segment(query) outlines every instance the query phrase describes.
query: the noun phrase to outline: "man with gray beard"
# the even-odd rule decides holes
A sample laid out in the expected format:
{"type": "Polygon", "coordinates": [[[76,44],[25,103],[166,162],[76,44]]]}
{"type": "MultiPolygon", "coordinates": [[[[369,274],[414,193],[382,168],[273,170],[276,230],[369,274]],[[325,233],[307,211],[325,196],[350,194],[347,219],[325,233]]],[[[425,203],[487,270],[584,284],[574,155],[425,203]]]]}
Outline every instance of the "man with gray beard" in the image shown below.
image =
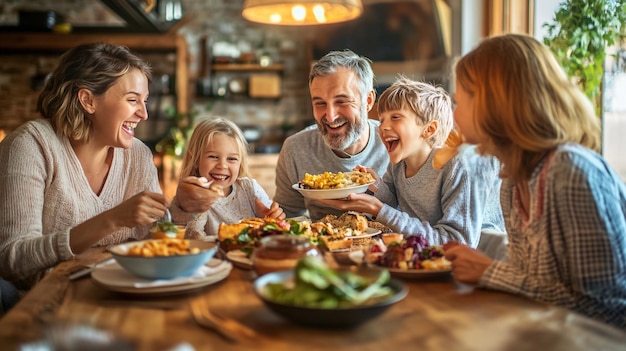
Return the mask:
{"type": "Polygon", "coordinates": [[[328,214],[340,215],[343,211],[323,205],[316,201],[305,198],[291,186],[304,178],[305,173],[313,174],[345,172],[352,171],[358,164],[372,169],[378,174],[384,174],[390,158],[378,134],[378,121],[368,119],[368,113],[375,103],[376,95],[373,85],[374,77],[370,60],[349,50],[329,52],[312,66],[309,76],[309,86],[316,125],[307,128],[287,138],[282,147],[276,169],[276,193],[273,200],[281,205],[288,217],[307,215],[315,221],[328,214]]]}

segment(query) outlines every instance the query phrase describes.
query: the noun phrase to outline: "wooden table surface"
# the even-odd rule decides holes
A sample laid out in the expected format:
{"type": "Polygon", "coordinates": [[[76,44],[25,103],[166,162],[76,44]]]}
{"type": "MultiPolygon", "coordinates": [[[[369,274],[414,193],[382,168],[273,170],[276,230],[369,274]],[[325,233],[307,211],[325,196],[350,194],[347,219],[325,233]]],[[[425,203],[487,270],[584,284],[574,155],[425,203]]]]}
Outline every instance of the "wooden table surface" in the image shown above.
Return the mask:
{"type": "Polygon", "coordinates": [[[594,321],[564,309],[535,302],[509,294],[478,289],[463,289],[449,277],[424,280],[404,280],[409,288],[409,295],[380,316],[356,328],[345,330],[319,329],[292,324],[267,309],[254,294],[252,288],[254,273],[235,267],[224,281],[182,295],[163,297],[141,297],[110,292],[96,284],[88,277],[70,281],[67,276],[78,266],[98,261],[107,255],[100,249],[94,249],[74,260],[62,263],[33,288],[13,309],[0,320],[0,345],[7,350],[18,349],[21,345],[42,339],[51,328],[61,325],[87,325],[114,333],[132,342],[136,350],[170,350],[184,343],[196,350],[324,350],[333,349],[366,351],[405,350],[534,350],[626,350],[626,332],[594,321]],[[261,336],[252,344],[235,344],[196,324],[188,308],[189,300],[198,297],[205,298],[213,312],[235,319],[257,331],[261,336]]]}

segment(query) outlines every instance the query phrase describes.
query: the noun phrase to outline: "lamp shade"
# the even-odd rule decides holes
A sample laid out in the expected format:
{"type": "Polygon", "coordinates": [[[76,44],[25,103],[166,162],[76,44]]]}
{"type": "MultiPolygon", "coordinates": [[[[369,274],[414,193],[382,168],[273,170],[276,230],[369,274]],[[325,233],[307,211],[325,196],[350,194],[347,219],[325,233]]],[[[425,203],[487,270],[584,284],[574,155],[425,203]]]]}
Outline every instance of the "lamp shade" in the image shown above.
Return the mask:
{"type": "Polygon", "coordinates": [[[257,23],[294,26],[303,25],[314,25],[336,23],[352,20],[360,16],[363,11],[363,5],[361,0],[245,0],[243,8],[242,15],[245,19],[257,23]]]}

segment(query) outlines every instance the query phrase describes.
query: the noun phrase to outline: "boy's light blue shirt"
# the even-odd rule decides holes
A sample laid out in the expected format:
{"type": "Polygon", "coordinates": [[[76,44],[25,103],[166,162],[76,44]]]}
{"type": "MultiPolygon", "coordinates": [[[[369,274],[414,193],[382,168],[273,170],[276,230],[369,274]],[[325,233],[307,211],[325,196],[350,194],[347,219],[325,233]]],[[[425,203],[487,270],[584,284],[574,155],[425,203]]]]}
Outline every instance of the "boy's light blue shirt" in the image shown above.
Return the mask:
{"type": "Polygon", "coordinates": [[[416,174],[409,178],[405,177],[406,163],[402,161],[396,164],[390,164],[375,196],[384,203],[376,219],[397,232],[409,235],[423,235],[430,244],[440,245],[452,240],[467,244],[472,247],[477,247],[482,229],[489,229],[503,231],[504,227],[499,200],[499,190],[501,182],[499,175],[499,162],[493,157],[481,156],[476,153],[475,146],[463,145],[456,156],[447,162],[442,169],[433,169],[433,160],[436,149],[431,152],[426,162],[416,174]]]}

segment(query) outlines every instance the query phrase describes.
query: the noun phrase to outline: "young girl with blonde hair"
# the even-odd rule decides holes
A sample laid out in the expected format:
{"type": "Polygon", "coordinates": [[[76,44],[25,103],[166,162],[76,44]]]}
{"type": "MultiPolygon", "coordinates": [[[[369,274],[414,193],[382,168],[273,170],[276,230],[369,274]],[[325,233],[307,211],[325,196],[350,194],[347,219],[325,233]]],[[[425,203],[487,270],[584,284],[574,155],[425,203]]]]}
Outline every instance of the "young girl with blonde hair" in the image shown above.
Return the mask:
{"type": "Polygon", "coordinates": [[[210,183],[212,188],[220,188],[223,193],[223,198],[216,200],[207,212],[195,215],[193,219],[187,223],[187,238],[193,238],[216,237],[220,223],[236,223],[245,218],[256,217],[268,217],[284,219],[285,215],[281,207],[270,199],[265,191],[256,180],[248,177],[248,145],[239,127],[231,121],[221,118],[203,120],[195,127],[184,155],[181,171],[181,179],[188,176],[203,177],[210,183]]]}

